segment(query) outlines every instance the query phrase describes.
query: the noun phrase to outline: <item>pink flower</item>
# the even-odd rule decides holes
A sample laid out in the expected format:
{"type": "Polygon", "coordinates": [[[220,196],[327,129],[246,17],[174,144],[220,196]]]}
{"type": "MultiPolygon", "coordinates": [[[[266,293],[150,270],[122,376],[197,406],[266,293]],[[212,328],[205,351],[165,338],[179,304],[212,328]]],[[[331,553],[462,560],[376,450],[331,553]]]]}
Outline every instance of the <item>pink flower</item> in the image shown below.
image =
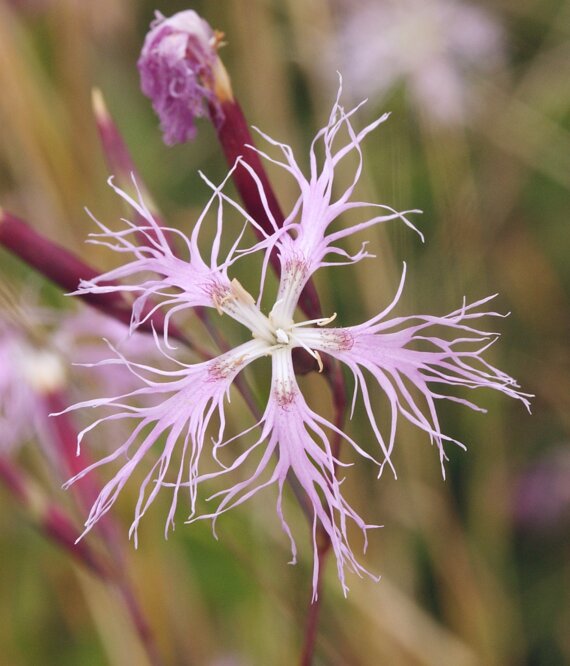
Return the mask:
{"type": "MultiPolygon", "coordinates": [[[[292,350],[303,347],[322,369],[322,352],[336,357],[351,369],[379,446],[376,451],[367,451],[341,432],[353,451],[381,468],[390,461],[400,415],[421,428],[438,448],[441,461],[445,460],[445,443],[456,441],[442,432],[435,408],[436,400],[449,399],[479,410],[474,403],[452,394],[455,389],[491,388],[529,404],[512,379],[483,360],[483,352],[498,336],[475,328],[474,321],[498,313],[477,310],[490,299],[486,298],[446,315],[385,318],[397,303],[403,287],[403,278],[393,303],[365,324],[344,328],[327,328],[336,316],[310,321],[294,321],[300,291],[312,274],[324,267],[353,263],[370,256],[364,246],[353,256],[341,244],[345,237],[394,218],[415,229],[404,213],[383,205],[350,201],[362,168],[361,140],[386,119],[385,115],[357,134],[350,121],[356,109],[345,113],[337,98],[327,125],[317,135],[311,147],[309,176],[304,175],[288,146],[266,137],[283,155],[283,161],[261,154],[290,173],[299,185],[299,197],[285,223],[246,251],[239,250],[240,235],[225,260],[219,257],[224,205],[236,207],[251,225],[256,223],[218,186],[187,243],[188,258],[176,259],[159,237],[151,248],[138,248],[127,239],[135,228],[113,231],[103,226],[102,241],[117,251],[135,255],[134,260],[79,288],[82,293],[116,288],[138,294],[133,307],[132,329],[139,325],[140,300],[152,295],[171,314],[197,305],[214,308],[245,326],[254,338],[209,361],[191,365],[177,362],[177,368],[166,372],[128,360],[121,352],[115,358],[140,379],[141,387],[123,395],[87,401],[73,407],[104,407],[111,410],[83,432],[109,420],[132,420],[133,432],[123,444],[89,469],[122,459],[121,467],[105,486],[86,523],[87,531],[111,507],[130,476],[144,459],[148,469],[142,482],[131,531],[135,537],[140,520],[161,488],[173,493],[166,528],[173,526],[177,500],[183,488],[189,495],[190,521],[218,518],[269,486],[277,485],[277,515],[290,541],[294,562],[297,548],[281,502],[286,476],[294,474],[313,511],[314,594],[318,571],[316,529],[319,524],[329,537],[336,556],[339,580],[346,593],[345,571],[371,575],[357,561],[348,540],[348,526],[352,521],[365,535],[370,527],[354,510],[343,495],[334,468],[347,466],[334,459],[328,437],[337,428],[307,405],[293,371],[292,350]],[[231,384],[241,369],[263,357],[271,357],[271,383],[262,419],[246,431],[259,430],[257,440],[243,452],[231,455],[232,444],[245,433],[226,438],[226,402],[231,384]],[[229,273],[236,260],[260,251],[264,263],[259,296],[256,300],[229,273]],[[276,249],[282,267],[277,297],[268,315],[261,308],[268,256],[276,249]],[[217,200],[217,231],[209,263],[201,257],[197,241],[200,228],[213,202],[217,200]],[[357,157],[354,178],[340,196],[333,196],[335,168],[350,152],[357,157]],[[209,514],[202,514],[197,499],[203,483],[227,478],[229,487],[213,496],[219,503],[209,514]],[[369,393],[384,391],[392,408],[389,426],[377,423],[369,393]],[[382,213],[333,231],[330,226],[346,211],[372,209],[382,213]],[[137,407],[131,401],[144,394],[155,401],[152,406],[137,407]],[[213,472],[203,470],[204,454],[220,465],[213,472]],[[212,444],[206,436],[214,416],[218,425],[212,444]],[[126,285],[105,287],[107,279],[127,278],[126,285]],[[245,480],[233,481],[236,469],[244,467],[245,480]],[[223,450],[233,460],[226,466],[220,459],[223,450]],[[318,143],[324,156],[319,164],[316,147],[318,143]]],[[[141,199],[134,201],[119,191],[148,222],[148,228],[157,231],[157,224],[141,199]]]]}
{"type": "Polygon", "coordinates": [[[469,117],[476,106],[476,85],[478,80],[490,74],[504,59],[504,47],[501,27],[495,17],[483,7],[457,0],[345,0],[346,11],[339,23],[338,40],[325,48],[325,76],[336,69],[342,71],[354,95],[358,98],[364,96],[381,99],[399,84],[403,84],[412,104],[434,120],[445,124],[463,122],[469,117]]]}
{"type": "MultiPolygon", "coordinates": [[[[190,237],[186,237],[177,229],[160,227],[143,201],[140,191],[134,182],[138,198],[137,202],[109,180],[110,185],[149,225],[143,226],[126,221],[127,228],[120,232],[114,232],[91,216],[102,232],[91,234],[88,242],[106,246],[120,253],[133,255],[134,259],[91,280],[81,280],[76,294],[94,293],[127,292],[135,296],[132,309],[131,333],[142,323],[150,319],[158,307],[168,306],[164,324],[164,338],[167,345],[170,317],[180,311],[199,306],[212,307],[225,312],[231,305],[230,293],[236,288],[227,275],[228,268],[241,256],[236,251],[241,235],[224,260],[219,258],[222,230],[222,189],[233,170],[217,189],[203,176],[204,180],[214,189],[214,193],[198,219],[190,237]],[[217,229],[208,264],[202,257],[198,245],[198,241],[203,221],[216,199],[218,202],[217,229]],[[180,258],[173,253],[165,233],[176,235],[184,242],[187,258],[180,258]],[[145,306],[150,298],[157,300],[159,304],[145,312],[145,306]],[[145,234],[147,245],[137,245],[137,235],[145,234]],[[124,280],[128,278],[133,284],[109,284],[110,281],[124,280]]],[[[232,204],[255,224],[238,204],[232,204]]]]}
{"type": "Polygon", "coordinates": [[[541,454],[538,458],[521,470],[513,480],[512,517],[517,528],[523,533],[537,534],[541,537],[551,537],[558,534],[566,536],[570,518],[570,454],[568,443],[564,443],[541,454]]]}
{"type": "MultiPolygon", "coordinates": [[[[74,313],[46,308],[21,306],[20,317],[0,316],[0,450],[4,452],[13,451],[33,437],[45,442],[48,437],[48,416],[45,399],[50,394],[65,391],[77,396],[85,395],[88,384],[100,391],[119,390],[132,390],[135,378],[123,365],[110,368],[96,367],[87,374],[82,368],[72,366],[72,362],[91,366],[108,357],[108,348],[102,338],[120,346],[130,333],[127,326],[86,307],[74,313]]],[[[136,358],[158,359],[158,354],[151,336],[137,334],[129,339],[129,353],[136,358]]]]}
{"type": "Polygon", "coordinates": [[[165,141],[169,146],[194,138],[196,131],[194,119],[208,114],[207,105],[212,105],[215,116],[221,113],[214,89],[214,71],[217,59],[218,36],[196,12],[188,9],[167,19],[158,11],[145,41],[138,63],[143,93],[152,100],[153,107],[160,119],[165,141]]]}
{"type": "Polygon", "coordinates": [[[47,414],[42,405],[42,396],[51,391],[60,389],[66,382],[66,371],[61,359],[57,353],[45,347],[38,347],[18,328],[4,320],[0,320],[0,407],[0,452],[11,453],[38,434],[42,437],[46,432],[47,414]]]}
{"type": "MultiPolygon", "coordinates": [[[[350,520],[362,531],[366,547],[366,530],[378,526],[366,524],[344,498],[340,488],[341,484],[335,475],[335,466],[346,466],[333,456],[326,431],[340,432],[335,426],[309,408],[295,379],[290,347],[279,343],[272,352],[272,378],[268,402],[260,424],[261,431],[258,440],[241,455],[227,469],[199,476],[196,480],[197,484],[228,474],[245,464],[258,448],[263,447],[261,458],[250,477],[209,498],[222,497],[215,512],[191,518],[188,522],[204,519],[212,519],[215,534],[215,521],[225,512],[241,504],[267,486],[278,484],[277,511],[281,524],[291,543],[292,563],[296,562],[296,544],[283,512],[282,501],[283,488],[288,474],[292,473],[305,491],[313,512],[313,589],[315,595],[318,576],[317,541],[317,527],[320,523],[330,538],[337,563],[338,575],[345,593],[348,589],[345,583],[345,567],[355,573],[373,576],[357,562],[348,542],[347,527],[350,520]],[[266,481],[262,479],[275,456],[277,462],[266,481]]],[[[339,433],[359,454],[375,463],[374,459],[345,434],[339,433]]],[[[217,449],[228,444],[218,442],[214,447],[214,454],[217,458],[217,449]]]]}
{"type": "Polygon", "coordinates": [[[189,490],[191,507],[195,505],[195,480],[198,475],[198,464],[204,445],[207,429],[213,416],[217,415],[220,421],[219,434],[221,439],[224,429],[224,401],[234,378],[245,365],[266,352],[264,346],[253,340],[210,362],[188,365],[178,361],[179,369],[167,371],[128,361],[117,351],[117,358],[135,375],[140,378],[143,387],[119,396],[86,401],[75,405],[72,409],[104,406],[113,408],[113,413],[93,423],[81,432],[78,441],[79,445],[85,434],[103,422],[132,419],[136,424],[127,440],[108,455],[80,473],[69,484],[96,468],[119,459],[124,460],[121,470],[103,487],[86,523],[87,531],[112,506],[122,488],[138,465],[161,436],[166,436],[158,458],[142,482],[131,531],[136,543],[138,523],[161,488],[167,484],[166,477],[175,448],[181,449],[177,456],[178,471],[175,482],[168,482],[174,489],[172,504],[166,527],[174,526],[174,513],[180,488],[185,486],[189,490]],[[124,400],[142,397],[154,398],[154,406],[140,407],[124,400]],[[188,479],[183,478],[184,470],[188,470],[188,479]]]}

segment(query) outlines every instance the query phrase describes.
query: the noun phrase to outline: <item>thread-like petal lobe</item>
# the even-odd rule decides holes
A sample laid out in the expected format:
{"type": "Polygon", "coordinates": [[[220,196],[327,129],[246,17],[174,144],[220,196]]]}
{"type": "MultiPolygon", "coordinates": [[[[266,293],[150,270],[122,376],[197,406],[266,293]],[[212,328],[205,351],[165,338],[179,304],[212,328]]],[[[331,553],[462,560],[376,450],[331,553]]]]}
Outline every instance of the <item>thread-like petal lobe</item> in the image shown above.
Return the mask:
{"type": "Polygon", "coordinates": [[[338,575],[344,592],[349,591],[344,577],[346,569],[360,576],[364,574],[374,577],[359,564],[348,541],[348,524],[353,521],[362,532],[366,548],[366,531],[376,525],[367,525],[349,504],[341,492],[341,484],[335,473],[340,461],[336,460],[331,449],[327,430],[339,432],[362,455],[371,458],[332,424],[309,408],[295,379],[290,349],[281,349],[272,354],[272,378],[271,393],[261,423],[261,433],[257,441],[224,470],[204,475],[198,479],[199,483],[225,475],[244,465],[256,450],[262,449],[261,457],[252,475],[211,497],[221,499],[215,512],[196,516],[189,521],[208,518],[213,520],[214,530],[216,520],[225,512],[241,504],[264,488],[274,484],[278,485],[277,512],[283,529],[290,539],[292,552],[292,563],[296,562],[296,545],[283,511],[282,501],[283,489],[288,474],[293,474],[306,494],[309,507],[313,514],[313,594],[316,599],[319,562],[318,554],[317,531],[320,526],[330,539],[336,558],[338,575]],[[274,456],[277,461],[273,467],[274,456]]]}
{"type": "Polygon", "coordinates": [[[290,147],[262,134],[267,141],[282,152],[284,160],[278,160],[261,151],[263,157],[286,170],[296,180],[300,192],[299,197],[283,226],[289,232],[275,237],[275,244],[279,252],[281,267],[281,281],[274,314],[282,323],[291,318],[301,292],[311,275],[320,268],[354,263],[371,255],[366,251],[366,241],[357,253],[352,255],[339,244],[346,237],[381,223],[397,219],[418,233],[423,241],[423,236],[406,216],[411,213],[420,213],[420,210],[398,211],[387,205],[351,200],[363,168],[363,158],[361,144],[365,137],[388,118],[390,114],[385,114],[359,132],[354,129],[351,119],[361,104],[347,112],[340,104],[341,86],[326,126],[319,131],[313,140],[310,151],[310,167],[308,177],[299,166],[290,147]],[[337,185],[335,181],[337,169],[347,156],[355,156],[356,166],[349,184],[340,195],[336,194],[337,185]],[[346,211],[361,210],[374,210],[374,215],[362,222],[332,230],[333,225],[346,211]],[[317,155],[317,151],[323,154],[320,160],[317,155]]]}
{"type": "Polygon", "coordinates": [[[86,401],[73,406],[66,411],[89,407],[102,407],[110,409],[111,413],[98,419],[79,434],[78,447],[85,434],[104,423],[120,420],[132,420],[133,426],[130,436],[109,454],[83,471],[68,482],[68,486],[94,469],[122,460],[122,466],[105,485],[95,503],[85,524],[87,532],[112,507],[126,483],[144,460],[151,465],[141,484],[133,522],[130,531],[136,541],[139,522],[163,486],[171,487],[173,495],[165,531],[174,526],[174,515],[181,486],[188,490],[191,507],[195,504],[196,492],[195,481],[208,427],[216,415],[218,423],[218,440],[222,439],[225,427],[225,403],[232,382],[243,367],[256,358],[266,353],[266,344],[252,340],[208,362],[192,365],[179,364],[179,369],[167,371],[129,361],[117,351],[114,362],[126,365],[131,372],[139,377],[144,386],[125,395],[86,401]],[[154,404],[141,406],[136,401],[142,397],[154,398],[154,404]],[[175,470],[172,476],[168,476],[173,465],[175,470]]]}
{"type": "Polygon", "coordinates": [[[404,275],[397,294],[391,305],[374,318],[358,326],[326,329],[308,328],[298,330],[295,335],[303,344],[316,350],[330,354],[348,366],[355,378],[355,394],[360,389],[370,423],[385,456],[385,461],[395,473],[390,457],[395,441],[397,420],[400,415],[426,432],[438,448],[444,477],[445,441],[453,442],[463,447],[462,443],[442,433],[436,409],[436,400],[444,399],[460,403],[478,411],[485,411],[469,400],[447,393],[446,389],[460,387],[469,389],[488,388],[520,400],[529,408],[529,395],[519,391],[515,380],[485,360],[483,354],[498,337],[497,333],[480,330],[472,322],[482,318],[503,316],[496,312],[478,311],[492,296],[462,307],[444,316],[417,315],[387,319],[386,316],[396,304],[404,285],[404,275]],[[382,434],[375,415],[371,397],[378,386],[390,402],[391,418],[388,438],[382,434]]]}

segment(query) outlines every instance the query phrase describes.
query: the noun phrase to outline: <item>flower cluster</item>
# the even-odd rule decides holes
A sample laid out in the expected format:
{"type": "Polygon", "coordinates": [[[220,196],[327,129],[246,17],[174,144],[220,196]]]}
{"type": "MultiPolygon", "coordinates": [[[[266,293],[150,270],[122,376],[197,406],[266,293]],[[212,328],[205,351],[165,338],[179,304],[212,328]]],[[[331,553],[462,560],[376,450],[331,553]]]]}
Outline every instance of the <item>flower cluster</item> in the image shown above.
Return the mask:
{"type": "Polygon", "coordinates": [[[120,467],[105,485],[88,518],[85,528],[90,529],[111,507],[135,470],[144,461],[151,466],[142,482],[131,529],[135,541],[139,522],[160,490],[168,488],[173,495],[166,528],[172,527],[180,491],[189,496],[190,521],[217,518],[269,486],[277,485],[277,512],[295,558],[296,546],[282,506],[283,490],[287,476],[294,476],[306,495],[313,517],[314,591],[318,577],[317,528],[325,530],[335,552],[339,579],[346,592],[345,571],[369,574],[357,561],[348,540],[349,523],[354,523],[365,536],[370,527],[347,502],[336,474],[337,466],[347,466],[335,457],[329,440],[331,433],[342,436],[352,450],[380,468],[390,465],[399,417],[421,428],[438,450],[442,463],[446,458],[445,443],[456,441],[442,432],[436,410],[437,400],[454,400],[474,409],[480,408],[465,398],[447,394],[445,390],[491,388],[529,404],[513,379],[488,363],[482,356],[498,335],[477,328],[478,319],[502,315],[482,310],[491,297],[463,306],[444,316],[390,316],[403,291],[405,271],[393,302],[365,324],[348,327],[330,327],[335,316],[311,321],[295,321],[298,299],[307,281],[321,268],[355,263],[369,256],[365,244],[353,255],[342,246],[348,236],[394,219],[419,232],[408,217],[417,211],[396,211],[388,206],[351,200],[363,165],[361,143],[366,135],[387,119],[385,115],[358,133],[351,122],[357,108],[345,112],[340,103],[340,91],[326,125],[311,144],[308,175],[303,172],[289,146],[262,135],[274,149],[274,156],[258,151],[262,157],[287,171],[299,186],[299,196],[283,226],[274,225],[254,246],[240,250],[242,233],[225,256],[220,256],[226,206],[237,209],[250,226],[258,223],[222,190],[225,183],[212,187],[212,196],[189,238],[183,236],[185,255],[176,257],[144,201],[113,187],[148,222],[144,229],[131,224],[116,232],[98,222],[101,231],[94,239],[131,258],[119,267],[79,286],[79,293],[128,292],[133,298],[132,329],[136,329],[149,299],[166,309],[165,336],[154,340],[174,366],[168,371],[135,362],[117,351],[115,362],[125,365],[141,382],[133,392],[81,402],[71,409],[94,407],[108,410],[82,434],[107,421],[130,420],[133,432],[120,446],[69,482],[76,480],[94,468],[117,462],[120,467]],[[301,391],[293,368],[292,351],[298,347],[312,355],[321,368],[323,353],[344,363],[354,375],[355,396],[360,392],[378,448],[369,452],[310,407],[301,391]],[[169,350],[168,321],[173,314],[198,306],[212,309],[244,325],[251,333],[252,339],[212,359],[189,365],[173,358],[169,350]],[[204,472],[203,457],[216,464],[222,446],[228,451],[241,435],[225,438],[225,412],[229,390],[238,373],[263,356],[271,359],[271,382],[261,420],[245,432],[259,432],[253,443],[233,456],[232,463],[204,472]],[[255,252],[264,258],[259,297],[255,299],[231,274],[235,261],[244,261],[255,252]],[[261,307],[268,257],[277,251],[281,268],[277,298],[267,314],[261,307]],[[204,482],[228,479],[226,489],[216,494],[217,506],[210,514],[201,514],[198,498],[204,482]],[[349,154],[356,160],[354,178],[340,194],[336,194],[335,171],[349,154]],[[203,222],[211,211],[216,221],[216,234],[207,261],[198,244],[203,222]],[[387,396],[391,410],[390,424],[378,424],[371,394],[379,389],[387,396]],[[372,216],[348,227],[337,221],[348,210],[372,211],[372,216]],[[153,396],[153,405],[142,407],[133,401],[141,396],[153,396]],[[136,234],[147,234],[146,246],[136,245],[136,234]],[[209,425],[218,424],[214,440],[207,438],[209,425]]]}

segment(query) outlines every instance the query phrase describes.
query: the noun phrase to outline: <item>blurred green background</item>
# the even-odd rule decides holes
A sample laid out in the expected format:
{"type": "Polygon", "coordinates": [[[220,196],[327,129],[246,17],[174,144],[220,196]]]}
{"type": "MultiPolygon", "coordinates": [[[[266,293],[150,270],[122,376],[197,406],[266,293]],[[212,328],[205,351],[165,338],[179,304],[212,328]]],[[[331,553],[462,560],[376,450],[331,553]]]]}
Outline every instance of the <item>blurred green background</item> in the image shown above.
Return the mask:
{"type": "MultiPolygon", "coordinates": [[[[502,0],[476,4],[500,25],[502,57],[484,71],[460,73],[475,109],[459,122],[443,122],[413,98],[408,80],[399,78],[384,94],[374,94],[354,122],[359,128],[388,109],[392,118],[365,141],[365,171],[358,198],[425,211],[416,221],[427,237],[423,246],[412,232],[394,224],[367,234],[377,259],[317,276],[325,313],[338,311],[340,323],[358,323],[378,312],[395,292],[403,259],[409,263],[407,288],[397,313],[445,313],[457,307],[465,294],[471,301],[499,291],[497,310],[512,314],[494,325],[503,338],[490,352],[492,362],[518,379],[524,390],[535,395],[532,416],[503,396],[481,395],[488,415],[474,414],[454,404],[440,405],[443,431],[468,444],[467,453],[451,448],[447,482],[442,481],[437,457],[424,436],[401,423],[395,455],[398,481],[386,474],[378,481],[368,465],[356,464],[343,487],[354,507],[369,521],[385,525],[373,534],[363,564],[383,576],[380,584],[349,577],[350,595],[343,599],[331,561],[327,569],[316,664],[558,666],[570,662],[570,497],[569,220],[570,200],[570,1],[502,0]]],[[[202,120],[195,142],[173,148],[164,147],[151,106],[139,91],[136,59],[155,8],[167,15],[191,7],[227,36],[222,56],[249,122],[291,145],[304,160],[312,136],[327,119],[336,90],[334,71],[348,60],[335,60],[344,27],[364,3],[333,0],[231,0],[189,3],[124,0],[0,0],[0,200],[3,206],[102,269],[115,265],[111,253],[82,244],[92,225],[82,208],[87,205],[98,218],[112,224],[124,212],[110,187],[91,112],[91,87],[99,86],[149,188],[171,225],[187,230],[208,196],[196,169],[218,181],[226,171],[212,127],[202,120]]],[[[140,549],[126,548],[134,582],[168,664],[248,665],[297,663],[312,569],[307,526],[290,498],[287,506],[302,555],[298,567],[288,567],[288,543],[276,521],[272,489],[224,518],[216,542],[206,524],[183,525],[184,509],[168,542],[162,536],[167,503],[159,501],[143,522],[140,549]]],[[[0,662],[9,666],[146,663],[117,598],[37,534],[6,492],[0,487],[0,662]]],[[[0,251],[0,278],[16,291],[31,283],[49,300],[57,300],[55,292],[4,251],[0,251]]],[[[56,500],[63,495],[58,483],[48,479],[30,445],[18,457],[56,500]]],[[[281,172],[269,171],[285,210],[295,200],[295,187],[281,172]]],[[[314,404],[331,412],[319,376],[303,380],[314,404]]],[[[357,411],[348,431],[366,446],[374,446],[362,412],[357,411]]],[[[126,534],[137,493],[133,486],[117,504],[126,534]]],[[[401,52],[409,54],[414,44],[402,37],[401,52]]],[[[361,38],[383,40],[380,28],[361,38]]],[[[353,93],[344,70],[347,106],[353,93]]]]}

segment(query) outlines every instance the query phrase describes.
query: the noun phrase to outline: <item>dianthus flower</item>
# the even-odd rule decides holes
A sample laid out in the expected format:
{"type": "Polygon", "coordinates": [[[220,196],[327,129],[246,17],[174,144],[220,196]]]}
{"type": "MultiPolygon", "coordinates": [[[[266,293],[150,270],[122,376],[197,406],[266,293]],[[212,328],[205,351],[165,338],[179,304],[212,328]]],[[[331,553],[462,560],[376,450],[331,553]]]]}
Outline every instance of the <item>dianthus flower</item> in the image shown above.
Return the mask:
{"type": "MultiPolygon", "coordinates": [[[[108,368],[98,363],[108,357],[108,347],[102,343],[101,338],[116,346],[120,346],[130,333],[127,326],[89,308],[71,312],[39,307],[21,306],[18,316],[8,316],[8,310],[0,313],[0,433],[0,453],[11,453],[29,440],[37,437],[41,442],[49,440],[50,425],[45,401],[48,395],[66,390],[77,396],[83,396],[95,386],[101,391],[118,390],[133,390],[135,377],[125,368],[118,365],[108,368]],[[76,366],[72,368],[72,363],[94,366],[88,374],[76,366]]],[[[151,339],[143,333],[129,339],[129,352],[135,358],[158,358],[156,348],[151,339]]]]}
{"type": "Polygon", "coordinates": [[[0,386],[0,452],[10,453],[39,433],[42,440],[47,428],[47,412],[41,405],[42,396],[54,390],[60,389],[65,383],[66,374],[65,368],[57,354],[47,348],[38,346],[29,341],[21,329],[2,319],[0,321],[0,386]]]}
{"type": "MultiPolygon", "coordinates": [[[[166,324],[172,314],[197,306],[212,308],[244,325],[251,333],[252,339],[210,360],[190,365],[177,360],[175,369],[165,371],[135,362],[118,352],[116,358],[140,378],[141,387],[126,394],[90,400],[73,407],[104,407],[111,411],[88,427],[87,431],[108,420],[130,419],[135,426],[125,442],[68,483],[98,467],[121,460],[120,468],[105,485],[86,522],[87,531],[109,510],[141,461],[150,461],[150,469],[142,482],[131,528],[135,541],[140,520],[162,487],[173,492],[166,528],[173,527],[178,496],[184,488],[190,498],[190,522],[201,519],[216,519],[270,485],[277,485],[277,511],[282,528],[290,539],[294,562],[297,548],[283,510],[283,489],[287,475],[293,475],[306,494],[313,516],[314,594],[318,578],[317,527],[326,531],[335,553],[339,580],[346,593],[345,571],[371,575],[357,561],[348,540],[349,523],[354,523],[365,536],[370,527],[344,498],[335,468],[347,465],[335,458],[329,442],[330,433],[340,434],[354,452],[382,468],[389,464],[400,416],[422,429],[437,447],[442,464],[446,457],[444,443],[456,441],[442,432],[434,404],[441,399],[454,400],[477,410],[475,403],[439,391],[460,387],[468,389],[491,388],[529,404],[513,379],[485,361],[482,354],[498,335],[475,327],[480,318],[499,314],[480,310],[492,297],[464,305],[446,316],[389,317],[403,290],[404,276],[393,302],[369,321],[356,327],[329,327],[334,318],[295,322],[295,312],[301,290],[314,273],[324,267],[355,263],[368,255],[365,244],[352,256],[341,243],[348,236],[389,220],[399,220],[415,230],[407,215],[420,211],[399,212],[387,206],[350,200],[362,169],[361,141],[387,118],[387,114],[357,133],[350,120],[358,107],[346,113],[337,98],[326,126],[320,130],[311,145],[308,176],[300,169],[290,147],[262,135],[280,153],[280,160],[260,152],[263,157],[289,172],[299,186],[299,197],[281,228],[276,225],[254,246],[240,251],[239,238],[225,257],[220,257],[225,205],[238,209],[251,226],[257,223],[218,187],[212,185],[213,195],[186,242],[187,257],[176,257],[140,195],[137,200],[114,187],[147,222],[148,246],[136,246],[135,235],[142,229],[131,224],[119,232],[99,224],[102,231],[95,240],[133,257],[126,264],[79,286],[79,294],[126,290],[134,296],[132,327],[139,325],[144,304],[151,298],[167,309],[166,324]],[[296,348],[305,349],[322,368],[321,354],[328,354],[345,364],[355,377],[355,399],[359,390],[379,448],[368,452],[310,407],[297,384],[291,353],[296,348]],[[226,402],[232,382],[245,367],[263,357],[271,357],[271,383],[261,421],[244,432],[258,431],[259,436],[227,465],[204,473],[202,462],[204,452],[218,462],[222,446],[227,451],[242,434],[225,439],[226,402]],[[264,256],[260,295],[256,300],[231,274],[233,264],[258,251],[264,256]],[[268,255],[276,250],[281,268],[277,298],[267,315],[260,309],[268,255]],[[228,487],[212,497],[219,501],[212,513],[200,514],[197,499],[202,483],[228,477],[228,487]],[[217,231],[208,261],[203,258],[197,242],[206,214],[217,204],[217,231]],[[337,197],[334,193],[335,169],[349,153],[356,157],[356,168],[351,184],[337,197]],[[392,411],[389,425],[378,424],[370,395],[379,389],[386,394],[392,411]],[[338,226],[338,219],[346,210],[374,210],[372,217],[348,227],[338,226]],[[151,407],[135,406],[131,400],[144,395],[155,396],[151,407]],[[205,435],[214,419],[218,426],[212,443],[205,435]],[[249,467],[254,469],[232,482],[233,471],[249,467]],[[123,279],[125,284],[108,284],[123,279]]],[[[168,325],[163,340],[155,339],[167,355],[168,325]]]]}

